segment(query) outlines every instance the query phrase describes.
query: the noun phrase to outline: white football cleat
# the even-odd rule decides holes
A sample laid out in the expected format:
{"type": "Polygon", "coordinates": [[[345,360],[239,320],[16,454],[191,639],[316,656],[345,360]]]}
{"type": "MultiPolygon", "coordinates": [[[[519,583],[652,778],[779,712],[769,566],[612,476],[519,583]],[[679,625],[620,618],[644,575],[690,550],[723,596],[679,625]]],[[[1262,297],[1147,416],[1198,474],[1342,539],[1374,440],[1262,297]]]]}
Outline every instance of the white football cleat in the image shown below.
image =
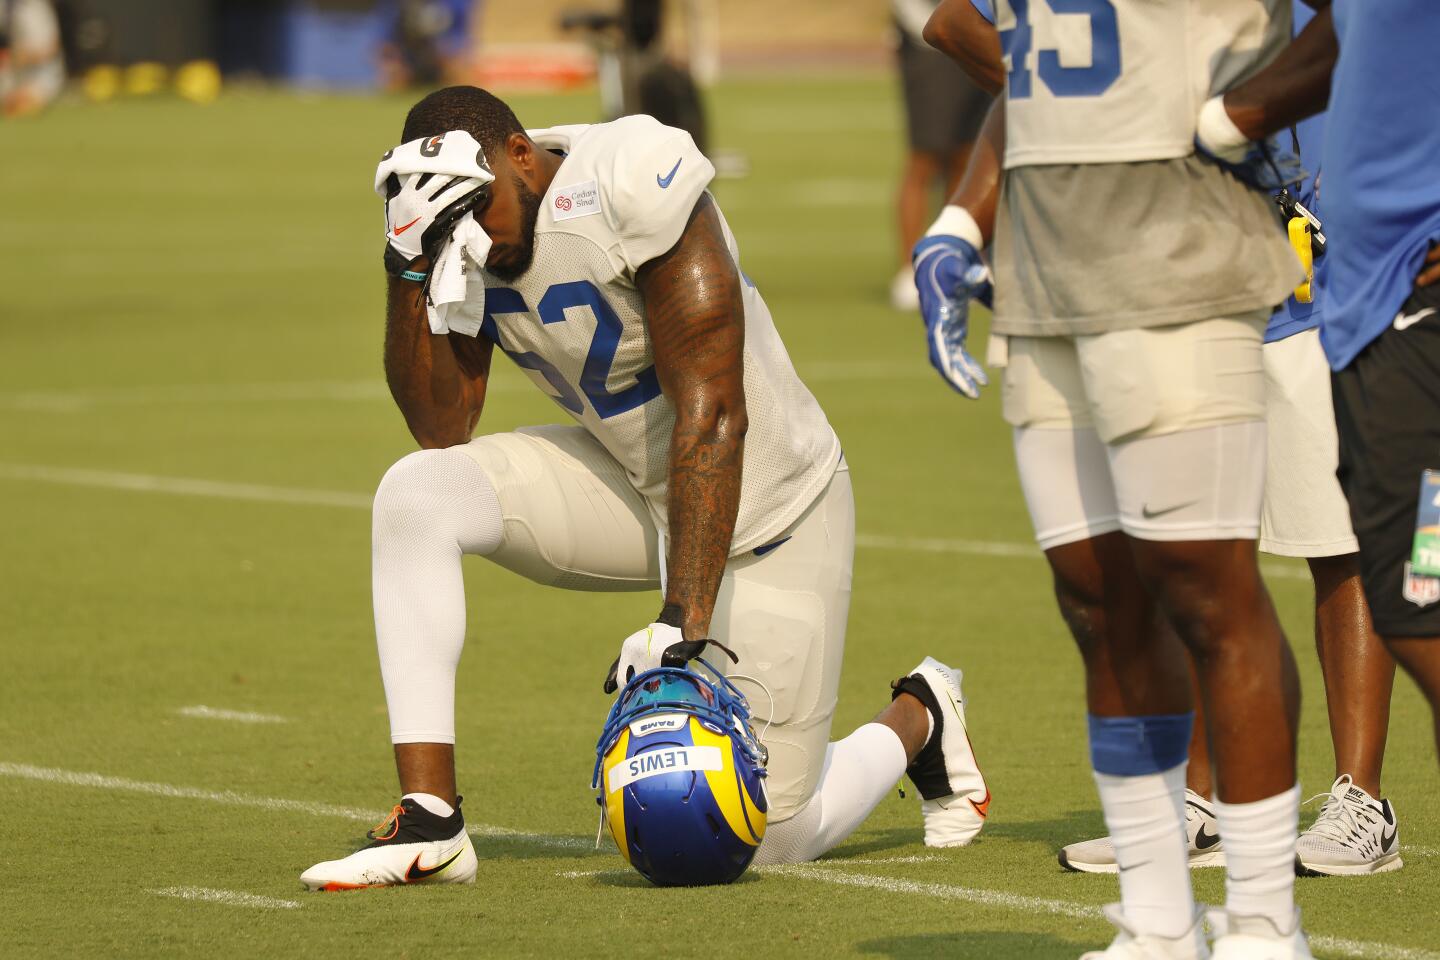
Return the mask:
{"type": "MultiPolygon", "coordinates": [[[[1207,799],[1187,788],[1185,795],[1185,807],[1189,864],[1190,868],[1221,867],[1225,866],[1225,855],[1212,805],[1207,799]]],[[[1075,872],[1116,874],[1118,869],[1112,840],[1109,836],[1067,845],[1060,851],[1058,859],[1061,866],[1075,872]]]]}
{"type": "Polygon", "coordinates": [[[1281,931],[1269,918],[1257,916],[1238,916],[1221,909],[1210,911],[1208,919],[1215,936],[1211,960],[1314,960],[1301,925],[1298,907],[1293,914],[1289,932],[1281,931]]]}
{"type": "Polygon", "coordinates": [[[961,683],[962,672],[927,656],[911,673],[892,683],[893,697],[906,692],[920,700],[929,710],[934,721],[934,729],[930,738],[907,769],[907,774],[921,795],[926,845],[932,847],[963,846],[972,841],[986,823],[990,805],[990,793],[977,763],[967,732],[961,683]]]}
{"type": "Polygon", "coordinates": [[[366,834],[373,840],[367,846],[345,858],[316,864],[300,875],[302,884],[310,891],[335,891],[421,883],[473,883],[477,873],[478,861],[463,821],[459,797],[450,817],[442,817],[429,811],[412,799],[406,798],[394,807],[384,821],[366,834]]]}
{"type": "Polygon", "coordinates": [[[1355,784],[1346,773],[1335,780],[1323,803],[1318,819],[1298,837],[1296,851],[1297,874],[1304,876],[1337,876],[1366,875],[1400,870],[1402,866],[1395,813],[1389,800],[1377,800],[1355,784]]]}
{"type": "Polygon", "coordinates": [[[1206,960],[1211,957],[1203,930],[1204,912],[1198,909],[1190,929],[1178,937],[1169,938],[1151,934],[1138,934],[1127,924],[1120,904],[1110,904],[1103,908],[1106,919],[1119,929],[1119,933],[1109,947],[1103,951],[1093,951],[1083,954],[1079,960],[1206,960]]]}

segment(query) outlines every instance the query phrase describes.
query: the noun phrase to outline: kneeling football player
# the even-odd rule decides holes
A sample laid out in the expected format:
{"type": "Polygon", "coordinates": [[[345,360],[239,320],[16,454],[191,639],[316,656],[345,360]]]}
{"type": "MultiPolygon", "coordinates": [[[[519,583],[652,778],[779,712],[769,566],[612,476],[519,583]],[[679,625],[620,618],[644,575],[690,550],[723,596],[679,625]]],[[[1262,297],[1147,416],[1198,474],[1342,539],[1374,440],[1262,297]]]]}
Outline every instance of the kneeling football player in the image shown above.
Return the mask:
{"type": "Polygon", "coordinates": [[[479,554],[536,582],[572,590],[664,590],[656,619],[622,642],[605,689],[657,665],[681,665],[714,644],[706,659],[723,664],[753,707],[768,756],[768,827],[755,864],[810,860],[842,842],[905,772],[922,794],[928,845],[966,844],[982,827],[990,798],[966,736],[959,672],[928,658],[898,682],[885,712],[841,741],[828,743],[841,667],[855,541],[851,483],[838,438],[789,360],[763,299],[740,270],[736,242],[707,187],[714,170],[687,134],[646,117],[525,132],[506,104],[476,87],[452,87],[423,98],[407,115],[402,141],[381,163],[376,188],[386,197],[388,292],[385,367],[391,391],[421,449],[399,460],[381,481],[373,506],[373,592],[379,652],[402,797],[369,846],[347,857],[314,865],[301,878],[310,890],[475,879],[478,865],[459,810],[454,763],[454,683],[466,625],[460,557],[479,554]],[[495,347],[504,352],[576,421],[474,438],[495,347]]]}

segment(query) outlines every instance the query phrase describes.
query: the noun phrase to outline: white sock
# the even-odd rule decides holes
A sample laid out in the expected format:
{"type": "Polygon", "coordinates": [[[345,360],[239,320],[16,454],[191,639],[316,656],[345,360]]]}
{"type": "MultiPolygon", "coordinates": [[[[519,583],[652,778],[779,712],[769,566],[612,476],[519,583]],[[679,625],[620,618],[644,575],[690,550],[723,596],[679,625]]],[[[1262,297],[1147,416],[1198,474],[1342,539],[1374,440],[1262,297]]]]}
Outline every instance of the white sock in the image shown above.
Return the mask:
{"type": "Polygon", "coordinates": [[[408,793],[403,796],[402,800],[408,799],[412,800],[433,814],[442,817],[449,817],[454,813],[454,809],[449,803],[434,795],[426,793],[408,793]]]}
{"type": "Polygon", "coordinates": [[[1119,875],[1122,906],[1126,921],[1136,932],[1174,938],[1182,935],[1193,926],[1195,908],[1190,880],[1184,806],[1186,763],[1182,763],[1164,772],[1135,776],[1115,776],[1098,772],[1094,774],[1118,864],[1123,868],[1119,875]]]}
{"type": "Polygon", "coordinates": [[[862,726],[849,736],[828,746],[824,766],[815,793],[800,812],[782,822],[770,825],[754,862],[758,866],[812,861],[839,844],[853,832],[889,792],[904,773],[907,763],[906,751],[897,734],[887,726],[872,722],[862,726]]]}
{"type": "Polygon", "coordinates": [[[1288,791],[1263,800],[1242,804],[1213,803],[1226,855],[1227,877],[1226,910],[1238,916],[1265,916],[1282,932],[1292,929],[1294,913],[1294,861],[1297,836],[1300,789],[1298,783],[1288,791]]]}
{"type": "Polygon", "coordinates": [[[454,684],[467,623],[460,559],[464,553],[484,555],[493,552],[503,540],[503,523],[497,496],[486,474],[472,458],[457,449],[412,452],[392,466],[379,485],[373,507],[372,542],[372,587],[378,651],[390,718],[392,742],[455,743],[454,684]]]}

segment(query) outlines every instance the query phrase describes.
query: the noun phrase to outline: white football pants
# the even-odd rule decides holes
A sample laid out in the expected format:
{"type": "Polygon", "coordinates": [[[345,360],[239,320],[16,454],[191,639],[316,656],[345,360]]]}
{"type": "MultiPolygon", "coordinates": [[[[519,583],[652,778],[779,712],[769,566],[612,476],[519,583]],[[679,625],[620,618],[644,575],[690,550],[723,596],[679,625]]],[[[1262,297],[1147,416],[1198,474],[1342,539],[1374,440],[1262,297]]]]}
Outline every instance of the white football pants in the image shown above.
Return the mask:
{"type": "MultiPolygon", "coordinates": [[[[619,463],[584,428],[554,425],[482,437],[460,447],[412,453],[395,464],[382,480],[374,503],[373,584],[377,638],[394,742],[455,742],[454,684],[466,627],[461,555],[481,555],[538,583],[579,590],[658,590],[660,538],[645,499],[633,489],[619,463]]],[[[776,843],[813,858],[820,837],[831,847],[856,827],[903,772],[906,760],[899,739],[887,728],[870,725],[826,751],[842,663],[854,548],[854,507],[848,469],[842,460],[828,487],[798,520],[770,544],[729,560],[712,620],[712,635],[739,655],[738,665],[720,658],[750,703],[757,732],[769,751],[767,791],[776,843]],[[823,792],[826,812],[816,802],[803,830],[781,828],[823,792]]]]}

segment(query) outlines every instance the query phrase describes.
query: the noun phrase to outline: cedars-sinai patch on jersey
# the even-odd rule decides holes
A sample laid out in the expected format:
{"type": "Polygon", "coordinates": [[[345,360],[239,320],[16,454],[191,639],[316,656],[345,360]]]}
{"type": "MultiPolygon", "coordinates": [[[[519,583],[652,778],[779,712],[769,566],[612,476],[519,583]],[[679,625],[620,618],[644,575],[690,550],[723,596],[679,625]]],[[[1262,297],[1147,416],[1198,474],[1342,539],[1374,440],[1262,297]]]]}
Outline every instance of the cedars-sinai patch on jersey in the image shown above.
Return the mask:
{"type": "Polygon", "coordinates": [[[551,202],[552,212],[555,220],[560,221],[597,214],[601,212],[600,199],[595,179],[555,190],[551,202]]]}

